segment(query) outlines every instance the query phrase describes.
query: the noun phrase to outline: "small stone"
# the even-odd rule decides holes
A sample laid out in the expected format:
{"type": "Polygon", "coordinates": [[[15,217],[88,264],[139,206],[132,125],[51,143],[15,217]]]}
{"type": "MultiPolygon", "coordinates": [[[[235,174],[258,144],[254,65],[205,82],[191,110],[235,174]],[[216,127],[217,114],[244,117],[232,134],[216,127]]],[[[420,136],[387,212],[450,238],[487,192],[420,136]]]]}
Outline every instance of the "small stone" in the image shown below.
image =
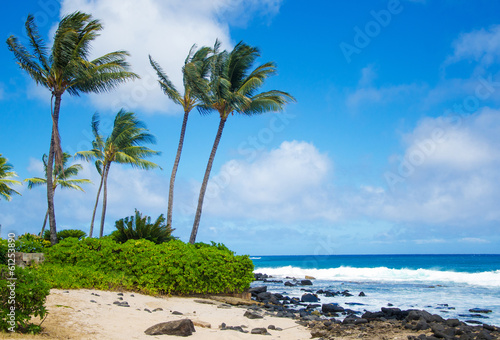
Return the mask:
{"type": "Polygon", "coordinates": [[[263,317],[263,316],[256,312],[247,310],[244,314],[244,317],[246,317],[250,319],[262,319],[263,317]]]}
{"type": "Polygon", "coordinates": [[[474,313],[482,313],[486,314],[487,313],[491,313],[492,311],[493,310],[486,309],[476,308],[472,308],[474,309],[469,309],[469,312],[474,313]]]}
{"type": "Polygon", "coordinates": [[[123,297],[119,297],[116,299],[120,300],[123,300],[123,297]]]}
{"type": "Polygon", "coordinates": [[[131,294],[130,297],[134,297],[134,294],[131,294]]]}
{"type": "Polygon", "coordinates": [[[366,295],[363,291],[361,291],[358,296],[363,297],[367,296],[366,295]]]}
{"type": "Polygon", "coordinates": [[[119,296],[123,296],[125,294],[121,293],[116,294],[119,296]]]}
{"type": "MultiPolygon", "coordinates": [[[[163,310],[162,308],[155,308],[155,310],[154,308],[152,312],[164,311],[163,310]]],[[[182,313],[181,314],[182,316],[182,313]]]]}
{"type": "Polygon", "coordinates": [[[276,329],[275,325],[269,325],[267,328],[271,330],[275,330],[276,329]]]}
{"type": "Polygon", "coordinates": [[[91,303],[98,303],[94,300],[90,300],[91,303]]]}
{"type": "Polygon", "coordinates": [[[251,330],[251,334],[257,334],[266,335],[270,333],[268,333],[266,328],[255,328],[251,330]]]}
{"type": "MultiPolygon", "coordinates": [[[[177,311],[175,311],[171,313],[173,314],[171,315],[183,315],[183,313],[177,311]]],[[[153,310],[153,312],[155,311],[157,310],[153,310]]]]}
{"type": "Polygon", "coordinates": [[[150,310],[147,308],[145,308],[144,311],[151,313],[152,313],[151,310],[150,310]]]}

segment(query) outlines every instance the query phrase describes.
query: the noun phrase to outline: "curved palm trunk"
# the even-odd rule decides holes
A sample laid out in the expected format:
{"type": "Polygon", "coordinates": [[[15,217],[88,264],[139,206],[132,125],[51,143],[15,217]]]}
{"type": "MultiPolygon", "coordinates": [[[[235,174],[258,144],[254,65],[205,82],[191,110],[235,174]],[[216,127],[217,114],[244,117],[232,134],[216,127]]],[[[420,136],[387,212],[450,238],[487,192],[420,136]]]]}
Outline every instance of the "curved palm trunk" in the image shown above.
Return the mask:
{"type": "Polygon", "coordinates": [[[91,238],[93,234],[94,222],[99,199],[102,187],[103,187],[104,173],[103,173],[101,177],[100,185],[98,191],[95,206],[94,206],[92,218],[89,232],[89,236],[91,238]]]}
{"type": "Polygon", "coordinates": [[[103,205],[101,219],[100,234],[99,238],[103,236],[103,233],[105,218],[107,202],[107,179],[109,171],[110,166],[110,162],[104,170],[103,175],[104,178],[103,183],[104,187],[103,194],[103,205]]]}
{"type": "Polygon", "coordinates": [[[189,243],[194,244],[195,242],[201,217],[203,202],[209,178],[214,158],[218,147],[224,127],[227,118],[221,118],[217,133],[210,156],[207,166],[200,192],[199,196],[197,209],[193,226],[190,238],[189,243]]]}
{"type": "Polygon", "coordinates": [[[189,112],[189,110],[185,110],[181,131],[180,136],[179,143],[175,160],[171,175],[170,181],[169,192],[168,204],[167,217],[167,225],[172,225],[172,215],[173,205],[174,189],[174,185],[176,174],[178,167],[182,151],[185,133],[189,112]]]}
{"type": "Polygon", "coordinates": [[[40,237],[43,237],[43,233],[44,233],[48,217],[49,214],[48,210],[47,210],[44,220],[42,228],[40,235],[40,237]]]}
{"type": "Polygon", "coordinates": [[[47,196],[48,208],[50,231],[51,234],[50,237],[51,244],[54,245],[57,243],[57,236],[54,201],[54,197],[53,176],[52,177],[53,171],[54,159],[56,146],[56,142],[58,139],[58,122],[60,107],[61,99],[61,95],[55,95],[54,110],[52,114],[52,123],[53,121],[51,140],[48,159],[47,164],[47,174],[51,174],[47,176],[47,196]]]}

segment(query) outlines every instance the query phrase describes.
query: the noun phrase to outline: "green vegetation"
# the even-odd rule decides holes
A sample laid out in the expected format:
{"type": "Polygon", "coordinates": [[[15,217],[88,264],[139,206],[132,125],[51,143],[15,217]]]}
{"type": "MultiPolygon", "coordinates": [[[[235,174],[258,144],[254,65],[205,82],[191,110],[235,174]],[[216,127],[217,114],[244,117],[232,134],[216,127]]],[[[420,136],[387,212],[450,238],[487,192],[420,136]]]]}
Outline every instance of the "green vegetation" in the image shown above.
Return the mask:
{"type": "MultiPolygon", "coordinates": [[[[58,166],[55,166],[53,172],[53,192],[59,186],[64,189],[65,188],[77,190],[84,192],[80,185],[82,184],[93,183],[87,179],[70,179],[77,175],[84,168],[79,164],[74,164],[70,166],[66,166],[71,156],[69,153],[63,153],[62,167],[58,166]]],[[[45,178],[36,177],[23,180],[28,183],[28,189],[43,185],[47,185],[47,162],[48,156],[44,153],[42,160],[44,166],[45,178]]],[[[44,233],[49,211],[47,210],[40,235],[43,235],[45,239],[50,241],[50,230],[47,238],[44,233]]]]}
{"type": "MultiPolygon", "coordinates": [[[[71,95],[78,95],[82,93],[99,93],[106,92],[129,80],[139,78],[136,74],[128,71],[129,66],[125,59],[129,54],[124,51],[117,51],[106,54],[93,60],[89,60],[89,56],[92,50],[91,45],[103,28],[101,23],[88,14],[77,11],[62,18],[54,35],[52,47],[48,47],[40,35],[33,16],[29,15],[25,23],[26,33],[29,40],[29,49],[20,43],[16,37],[10,36],[7,40],[8,49],[13,53],[18,64],[37,84],[47,88],[51,95],[51,112],[52,130],[47,165],[47,173],[52,175],[54,163],[62,168],[63,156],[58,125],[62,96],[66,91],[71,95]]],[[[54,203],[54,190],[52,176],[47,176],[47,197],[52,245],[57,243],[54,203]]]]}
{"type": "Polygon", "coordinates": [[[106,237],[101,239],[87,238],[80,241],[74,238],[68,238],[46,250],[46,262],[39,269],[42,275],[54,288],[93,288],[106,289],[121,288],[138,290],[150,294],[162,293],[169,294],[225,293],[247,290],[253,279],[253,264],[248,256],[237,256],[223,245],[189,244],[176,240],[159,244],[146,240],[129,240],[122,244],[116,242],[111,238],[106,237]]]}
{"type": "MultiPolygon", "coordinates": [[[[15,241],[15,252],[34,253],[39,253],[44,252],[47,247],[50,247],[50,241],[45,240],[38,236],[31,234],[27,233],[20,236],[15,241]]],[[[8,240],[6,239],[0,239],[0,265],[7,264],[8,240]]]]}
{"type": "Polygon", "coordinates": [[[156,140],[154,136],[149,133],[143,122],[137,119],[135,113],[120,110],[115,118],[112,133],[105,139],[99,132],[99,116],[97,113],[93,115],[92,122],[92,131],[95,138],[92,144],[92,149],[88,151],[81,151],[76,154],[77,157],[90,161],[94,161],[101,178],[90,227],[89,237],[92,237],[94,220],[101,190],[103,187],[103,202],[101,218],[100,232],[99,237],[103,236],[105,218],[107,202],[107,181],[111,164],[114,162],[122,164],[128,164],[134,167],[147,170],[160,167],[156,164],[147,160],[143,159],[161,153],[141,145],[146,144],[155,144],[156,140]]]}
{"type": "Polygon", "coordinates": [[[17,177],[16,172],[12,171],[13,166],[7,162],[7,158],[3,157],[0,153],[0,197],[2,197],[9,202],[12,198],[12,194],[16,194],[21,195],[20,193],[15,190],[11,188],[11,185],[21,185],[22,183],[18,181],[11,179],[13,177],[17,177]]]}
{"type": "Polygon", "coordinates": [[[151,223],[151,217],[147,216],[142,217],[142,215],[136,208],[135,212],[135,216],[132,216],[116,221],[115,226],[118,229],[111,234],[114,240],[120,243],[124,243],[128,240],[133,239],[133,240],[144,239],[151,241],[158,244],[170,241],[176,239],[171,235],[174,229],[172,229],[169,224],[165,224],[165,219],[163,214],[160,215],[154,223],[151,223]]]}
{"type": "Polygon", "coordinates": [[[38,333],[41,329],[39,325],[30,324],[31,316],[43,318],[47,312],[44,306],[45,301],[50,289],[50,285],[40,277],[40,273],[36,270],[10,266],[0,265],[0,295],[3,299],[0,299],[0,331],[13,331],[33,333],[38,333]],[[14,281],[14,290],[11,288],[14,281]],[[9,279],[15,277],[15,281],[9,279]]]}
{"type": "MultiPolygon", "coordinates": [[[[58,241],[60,241],[67,238],[72,237],[79,239],[86,237],[86,233],[84,231],[76,229],[64,229],[66,230],[62,230],[57,233],[57,237],[58,241]]],[[[46,240],[50,240],[50,231],[48,230],[44,232],[43,238],[46,240]]]]}

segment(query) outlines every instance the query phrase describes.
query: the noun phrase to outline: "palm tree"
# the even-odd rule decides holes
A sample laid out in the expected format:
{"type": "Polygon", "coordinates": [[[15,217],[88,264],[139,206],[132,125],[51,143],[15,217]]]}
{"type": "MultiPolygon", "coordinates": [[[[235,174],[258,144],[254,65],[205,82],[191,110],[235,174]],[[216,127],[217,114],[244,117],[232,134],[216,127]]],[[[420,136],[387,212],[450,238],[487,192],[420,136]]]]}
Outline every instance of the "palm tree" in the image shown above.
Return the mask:
{"type": "MultiPolygon", "coordinates": [[[[29,15],[25,24],[26,32],[29,39],[29,49],[20,43],[16,37],[10,36],[7,40],[9,50],[13,52],[19,66],[29,74],[36,84],[48,88],[51,93],[51,109],[52,131],[47,163],[47,173],[53,173],[54,162],[62,168],[63,156],[58,125],[62,95],[66,92],[77,96],[83,93],[97,93],[106,92],[129,80],[139,78],[136,74],[128,71],[129,66],[125,59],[129,54],[125,51],[117,51],[106,54],[93,60],[89,60],[91,43],[99,34],[102,29],[101,23],[97,20],[93,20],[91,15],[77,11],[62,18],[53,38],[53,46],[49,49],[39,34],[34,17],[29,15]]],[[[52,176],[47,176],[47,196],[52,245],[57,243],[52,176]]]]}
{"type": "Polygon", "coordinates": [[[92,149],[88,151],[81,151],[76,154],[77,157],[90,161],[95,160],[96,167],[101,177],[101,181],[99,187],[90,228],[89,237],[92,237],[94,220],[101,190],[103,187],[103,202],[100,231],[100,238],[103,234],[107,202],[107,181],[111,164],[114,162],[124,164],[129,164],[134,167],[147,170],[160,167],[156,164],[146,160],[144,158],[154,155],[159,155],[160,152],[152,150],[141,145],[146,143],[153,144],[157,143],[155,137],[149,133],[142,121],[138,120],[134,113],[120,110],[116,116],[114,122],[114,126],[110,135],[105,139],[99,134],[99,116],[96,112],[92,119],[92,129],[95,139],[92,143],[92,149]]]}
{"type": "MultiPolygon", "coordinates": [[[[78,175],[79,171],[83,169],[80,164],[74,164],[68,167],[66,167],[71,155],[65,152],[63,155],[63,165],[62,170],[60,167],[56,166],[53,171],[53,187],[54,193],[58,185],[59,186],[64,189],[64,188],[84,191],[80,185],[88,183],[93,183],[88,179],[71,179],[71,177],[78,175]]],[[[36,177],[23,180],[28,183],[28,190],[38,186],[47,184],[47,169],[48,165],[47,162],[48,156],[44,153],[42,160],[44,166],[45,178],[36,177]]],[[[40,235],[41,236],[43,235],[48,217],[49,212],[47,210],[40,235]]]]}
{"type": "Polygon", "coordinates": [[[12,198],[11,194],[16,194],[21,195],[20,193],[10,187],[12,185],[22,185],[22,183],[18,181],[11,179],[11,177],[17,177],[16,172],[12,171],[13,167],[10,163],[7,162],[8,160],[0,154],[0,197],[2,197],[9,202],[12,198]]]}
{"type": "Polygon", "coordinates": [[[214,50],[215,54],[211,62],[211,78],[208,92],[204,94],[201,88],[197,88],[197,94],[203,99],[204,105],[198,107],[204,112],[214,110],[219,113],[220,121],[218,129],[208,162],[200,191],[195,218],[189,242],[194,243],[196,238],[201,217],[203,202],[213,162],[228,115],[237,113],[249,116],[262,113],[282,111],[285,105],[291,101],[295,101],[294,97],[285,92],[274,90],[256,93],[262,86],[265,80],[277,72],[276,65],[272,62],[265,63],[251,71],[250,70],[255,61],[260,55],[259,50],[242,42],[238,43],[230,53],[226,51],[218,53],[219,44],[217,41],[214,50]]]}
{"type": "Polygon", "coordinates": [[[151,66],[154,68],[159,78],[158,83],[165,94],[175,103],[183,107],[184,114],[178,146],[176,155],[170,179],[167,215],[167,225],[172,225],[172,217],[174,188],[175,179],[182,151],[188,116],[192,109],[203,103],[193,94],[191,81],[199,82],[194,86],[201,87],[205,86],[208,82],[207,78],[209,69],[208,65],[208,55],[212,49],[204,47],[196,51],[196,45],[192,45],[182,70],[183,74],[184,95],[181,95],[157,62],[156,63],[150,55],[149,57],[151,66]]]}

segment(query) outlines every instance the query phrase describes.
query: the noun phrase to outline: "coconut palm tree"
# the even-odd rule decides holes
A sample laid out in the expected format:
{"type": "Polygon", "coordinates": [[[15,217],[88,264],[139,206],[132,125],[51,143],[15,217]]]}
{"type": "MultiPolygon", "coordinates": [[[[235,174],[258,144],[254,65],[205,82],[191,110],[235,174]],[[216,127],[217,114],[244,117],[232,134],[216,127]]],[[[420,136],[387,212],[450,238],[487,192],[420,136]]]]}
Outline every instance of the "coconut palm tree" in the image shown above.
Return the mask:
{"type": "Polygon", "coordinates": [[[194,243],[196,238],[201,217],[203,202],[213,162],[228,115],[236,113],[250,116],[264,113],[281,111],[288,102],[295,101],[295,98],[286,92],[275,90],[257,93],[268,77],[276,74],[277,70],[275,63],[271,62],[266,63],[252,70],[251,69],[255,61],[260,55],[259,50],[242,42],[238,43],[230,53],[226,51],[218,53],[218,41],[213,49],[215,54],[211,62],[211,78],[208,92],[204,94],[201,88],[197,88],[197,94],[203,99],[204,105],[198,107],[204,112],[214,110],[219,113],[220,121],[218,129],[208,162],[200,191],[195,218],[189,242],[194,243]]]}
{"type": "MultiPolygon", "coordinates": [[[[106,54],[93,60],[89,60],[91,43],[99,34],[102,29],[101,23],[97,20],[92,19],[91,15],[80,12],[75,12],[62,18],[54,35],[52,48],[49,48],[39,34],[33,15],[29,15],[25,24],[26,31],[29,41],[29,49],[20,43],[16,37],[10,36],[7,40],[8,47],[13,53],[21,69],[25,70],[37,85],[42,85],[51,91],[51,109],[52,131],[47,163],[47,173],[53,173],[54,160],[58,166],[62,166],[63,156],[58,125],[62,95],[67,92],[71,95],[79,95],[83,93],[97,93],[106,92],[115,88],[122,83],[139,77],[134,73],[130,72],[126,58],[129,54],[125,51],[117,51],[106,54]]],[[[47,196],[52,245],[57,243],[55,213],[54,208],[52,176],[47,176],[47,196]]]]}
{"type": "Polygon", "coordinates": [[[134,113],[120,110],[115,118],[113,129],[110,135],[105,139],[99,134],[99,116],[96,112],[92,119],[92,129],[95,139],[92,143],[92,149],[88,151],[81,151],[76,153],[76,157],[84,159],[88,161],[94,161],[101,178],[93,214],[89,236],[92,237],[95,214],[100,196],[101,188],[103,189],[103,201],[100,231],[100,238],[103,234],[107,202],[107,181],[111,164],[114,162],[124,164],[128,164],[134,167],[147,170],[160,167],[158,165],[150,161],[143,159],[161,153],[141,145],[146,144],[155,144],[156,140],[154,136],[149,133],[142,121],[138,120],[134,113]]]}
{"type": "MultiPolygon", "coordinates": [[[[63,189],[63,188],[78,190],[84,192],[83,188],[79,185],[83,184],[92,183],[89,179],[71,179],[72,177],[77,176],[79,172],[84,168],[79,164],[74,164],[68,167],[67,164],[72,155],[65,152],[63,155],[63,168],[56,166],[53,171],[53,187],[54,193],[58,185],[63,189]]],[[[26,179],[23,181],[28,183],[28,190],[38,186],[47,184],[47,171],[48,163],[47,165],[48,156],[44,153],[42,160],[44,166],[45,178],[35,177],[26,179]]],[[[48,217],[48,210],[47,210],[40,235],[41,236],[43,235],[48,217]]]]}
{"type": "Polygon", "coordinates": [[[156,63],[150,55],[149,57],[150,63],[156,72],[159,78],[158,83],[165,94],[175,103],[182,106],[184,114],[177,151],[170,179],[167,214],[167,225],[172,225],[172,218],[174,187],[175,179],[182,151],[187,123],[190,111],[199,105],[203,104],[193,93],[192,87],[195,86],[202,88],[207,86],[208,82],[207,78],[209,69],[208,55],[212,49],[206,47],[196,50],[196,45],[193,45],[190,50],[182,69],[183,75],[184,94],[181,95],[157,62],[156,63]],[[190,84],[194,81],[199,83],[194,85],[190,84]]]}
{"type": "Polygon", "coordinates": [[[9,202],[12,198],[12,194],[16,194],[21,195],[20,193],[15,190],[11,188],[11,185],[22,185],[22,183],[16,180],[10,179],[13,177],[17,177],[17,172],[12,171],[13,167],[9,162],[8,164],[8,159],[4,157],[0,153],[0,197],[2,197],[9,202]]]}

